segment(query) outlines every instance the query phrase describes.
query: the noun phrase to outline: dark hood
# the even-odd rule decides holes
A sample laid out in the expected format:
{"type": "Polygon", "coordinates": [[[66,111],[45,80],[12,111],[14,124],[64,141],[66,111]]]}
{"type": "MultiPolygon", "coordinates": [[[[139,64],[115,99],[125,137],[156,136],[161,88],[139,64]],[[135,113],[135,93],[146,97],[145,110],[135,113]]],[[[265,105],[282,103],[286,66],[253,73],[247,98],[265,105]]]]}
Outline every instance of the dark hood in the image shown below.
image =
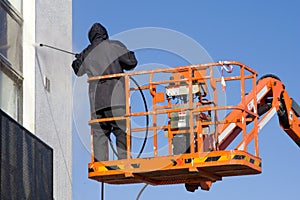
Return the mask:
{"type": "Polygon", "coordinates": [[[104,40],[108,39],[108,34],[106,28],[99,23],[95,23],[90,29],[88,35],[88,37],[91,44],[95,39],[99,39],[104,40]]]}

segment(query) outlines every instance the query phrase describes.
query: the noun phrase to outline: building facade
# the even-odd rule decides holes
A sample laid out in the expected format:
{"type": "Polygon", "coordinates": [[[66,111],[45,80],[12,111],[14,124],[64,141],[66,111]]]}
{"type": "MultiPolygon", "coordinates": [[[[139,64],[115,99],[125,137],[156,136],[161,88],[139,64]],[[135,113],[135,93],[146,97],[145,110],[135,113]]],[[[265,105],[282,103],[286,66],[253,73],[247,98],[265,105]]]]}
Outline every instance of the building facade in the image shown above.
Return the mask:
{"type": "Polygon", "coordinates": [[[40,43],[46,44],[68,50],[72,50],[72,0],[0,0],[0,108],[11,117],[20,123],[22,126],[48,145],[53,149],[53,199],[72,199],[72,72],[70,66],[73,58],[70,55],[44,47],[39,46],[40,43]]]}

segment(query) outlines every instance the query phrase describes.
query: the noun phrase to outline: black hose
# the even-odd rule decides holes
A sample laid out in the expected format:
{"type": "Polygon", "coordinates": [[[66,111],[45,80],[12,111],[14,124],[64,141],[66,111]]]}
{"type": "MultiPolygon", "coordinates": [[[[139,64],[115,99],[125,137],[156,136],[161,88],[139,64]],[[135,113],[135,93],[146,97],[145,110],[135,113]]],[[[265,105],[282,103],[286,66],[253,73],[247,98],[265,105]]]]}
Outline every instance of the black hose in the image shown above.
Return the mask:
{"type": "Polygon", "coordinates": [[[118,160],[119,158],[118,153],[117,152],[113,145],[113,144],[109,136],[108,135],[109,144],[113,152],[117,158],[118,160]]]}
{"type": "MultiPolygon", "coordinates": [[[[148,136],[149,126],[149,115],[146,115],[146,130],[145,137],[143,143],[143,144],[137,157],[138,158],[140,157],[145,147],[148,136]]],[[[135,83],[139,90],[142,97],[144,103],[145,111],[148,112],[148,108],[145,96],[140,86],[134,78],[130,77],[131,80],[135,83]]],[[[111,147],[113,152],[118,159],[118,154],[114,147],[110,138],[108,138],[109,140],[110,147],[111,147]]],[[[101,189],[101,200],[104,200],[104,182],[102,182],[101,189]]],[[[137,200],[139,199],[142,193],[148,185],[149,184],[145,184],[144,186],[139,193],[137,197],[137,200]]]]}
{"type": "Polygon", "coordinates": [[[101,187],[101,200],[104,200],[104,182],[102,182],[101,187]]]}
{"type": "Polygon", "coordinates": [[[136,199],[136,200],[140,200],[139,199],[143,192],[149,184],[145,184],[142,188],[138,194],[137,198],[136,199]]]}
{"type": "MultiPolygon", "coordinates": [[[[148,136],[149,126],[149,115],[146,115],[146,131],[144,139],[143,144],[137,157],[138,158],[140,157],[145,147],[148,136]]],[[[130,77],[131,80],[135,83],[139,90],[142,97],[144,103],[145,111],[148,112],[148,108],[145,96],[140,86],[134,78],[130,77]]],[[[117,152],[114,147],[110,138],[109,139],[109,143],[111,147],[113,152],[117,157],[118,159],[118,155],[117,152]]],[[[102,182],[101,189],[101,200],[104,200],[104,182],[102,182]]],[[[143,188],[140,191],[136,199],[139,200],[139,199],[141,195],[148,185],[149,184],[145,184],[143,188]]]]}
{"type": "MultiPolygon", "coordinates": [[[[140,157],[145,147],[148,136],[149,126],[149,115],[145,115],[146,117],[146,131],[144,139],[143,144],[137,157],[138,158],[140,157]]],[[[148,112],[148,109],[146,99],[144,94],[140,86],[134,78],[130,77],[131,80],[135,83],[139,90],[143,100],[144,104],[145,112],[148,112]]]]}
{"type": "MultiPolygon", "coordinates": [[[[145,147],[147,141],[149,129],[149,115],[146,115],[146,131],[143,143],[139,153],[137,157],[138,158],[140,157],[145,147]]],[[[143,100],[144,104],[145,111],[148,112],[148,108],[145,96],[140,86],[134,78],[130,77],[131,80],[135,83],[138,88],[143,100]]],[[[118,154],[114,147],[110,138],[108,138],[109,140],[110,147],[111,147],[113,152],[118,159],[118,154]]]]}

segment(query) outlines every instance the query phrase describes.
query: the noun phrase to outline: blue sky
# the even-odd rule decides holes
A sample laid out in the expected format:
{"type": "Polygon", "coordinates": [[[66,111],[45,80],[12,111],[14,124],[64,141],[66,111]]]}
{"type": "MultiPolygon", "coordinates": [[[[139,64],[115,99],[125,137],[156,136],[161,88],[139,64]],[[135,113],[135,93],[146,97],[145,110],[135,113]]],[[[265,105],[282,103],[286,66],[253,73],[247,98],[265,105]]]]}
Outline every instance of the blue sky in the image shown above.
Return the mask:
{"type": "MultiPolygon", "coordinates": [[[[236,0],[219,1],[215,0],[207,1],[202,0],[180,1],[140,1],[136,0],[130,1],[103,1],[97,0],[85,1],[73,0],[73,50],[77,52],[82,50],[88,43],[87,33],[91,25],[95,22],[100,22],[106,27],[111,36],[130,29],[148,27],[156,27],[174,30],[191,38],[203,46],[214,61],[225,60],[233,60],[240,61],[256,70],[260,76],[272,73],[280,77],[291,97],[300,102],[299,82],[300,68],[300,14],[299,10],[300,2],[296,0],[285,1],[273,0],[262,1],[256,0],[243,2],[236,0]]],[[[235,200],[266,199],[280,200],[285,199],[299,199],[300,161],[300,150],[280,127],[276,115],[261,132],[259,140],[260,154],[263,164],[263,171],[261,175],[224,178],[223,181],[213,184],[210,192],[198,190],[194,193],[187,193],[183,185],[160,186],[148,186],[140,198],[140,200],[161,199],[204,199],[209,200],[218,198],[235,200]]],[[[87,178],[87,165],[90,160],[90,155],[82,143],[77,131],[74,127],[73,134],[73,199],[100,199],[100,184],[87,178]]],[[[158,63],[169,66],[177,66],[186,64],[186,61],[173,55],[169,55],[159,51],[139,50],[136,55],[140,65],[151,63],[158,63]]],[[[105,200],[122,199],[135,199],[143,185],[106,185],[105,194],[105,200]]],[[[86,126],[87,121],[80,122],[86,126]]]]}

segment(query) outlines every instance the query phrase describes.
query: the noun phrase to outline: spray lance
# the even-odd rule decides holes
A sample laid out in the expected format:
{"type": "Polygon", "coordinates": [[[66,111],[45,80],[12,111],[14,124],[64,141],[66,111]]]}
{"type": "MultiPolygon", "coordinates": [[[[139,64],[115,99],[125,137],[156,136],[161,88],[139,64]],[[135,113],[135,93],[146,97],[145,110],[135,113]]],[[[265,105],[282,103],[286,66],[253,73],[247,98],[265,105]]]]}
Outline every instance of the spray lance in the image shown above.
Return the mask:
{"type": "Polygon", "coordinates": [[[52,46],[45,44],[40,43],[39,46],[41,47],[45,47],[56,50],[63,52],[68,54],[75,55],[76,58],[78,54],[68,51],[67,51],[63,49],[62,49],[52,46]]]}

